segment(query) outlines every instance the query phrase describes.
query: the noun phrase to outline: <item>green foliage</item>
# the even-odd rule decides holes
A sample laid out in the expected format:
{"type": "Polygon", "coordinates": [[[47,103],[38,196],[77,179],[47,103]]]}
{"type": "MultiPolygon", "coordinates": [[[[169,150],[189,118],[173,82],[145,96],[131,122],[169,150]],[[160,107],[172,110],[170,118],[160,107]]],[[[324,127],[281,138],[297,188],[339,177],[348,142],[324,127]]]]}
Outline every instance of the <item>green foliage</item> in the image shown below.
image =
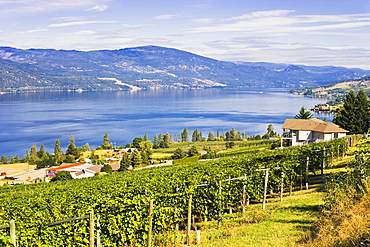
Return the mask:
{"type": "Polygon", "coordinates": [[[350,90],[347,96],[342,108],[340,108],[338,112],[333,119],[333,123],[334,123],[347,130],[352,134],[360,134],[367,133],[369,128],[369,121],[370,117],[369,112],[369,103],[366,95],[363,90],[360,90],[356,97],[354,90],[350,90]]]}
{"type": "MultiPolygon", "coordinates": [[[[19,246],[85,246],[88,238],[88,221],[84,220],[53,227],[46,227],[47,223],[84,215],[91,210],[100,215],[102,246],[124,246],[130,245],[141,246],[145,245],[147,237],[148,201],[154,199],[154,233],[158,234],[174,230],[177,223],[181,228],[186,220],[187,202],[191,193],[193,197],[193,211],[196,219],[223,220],[223,209],[231,207],[236,208],[240,207],[241,192],[245,184],[248,198],[253,202],[259,202],[263,193],[264,172],[257,170],[266,167],[271,169],[268,191],[276,191],[280,190],[281,170],[286,174],[284,182],[289,188],[299,180],[299,161],[303,155],[303,150],[308,155],[314,155],[311,151],[320,147],[308,144],[304,149],[300,147],[296,147],[229,158],[221,158],[213,161],[197,162],[198,156],[183,159],[181,165],[176,165],[118,173],[113,173],[109,176],[97,176],[86,179],[65,181],[64,183],[42,183],[0,188],[0,225],[6,224],[13,219],[17,219],[17,237],[19,246]],[[246,176],[244,180],[224,181],[230,178],[238,178],[246,176]],[[282,168],[276,170],[272,169],[278,166],[282,168]],[[202,184],[207,185],[198,187],[202,184]]],[[[346,148],[343,144],[344,140],[339,140],[335,143],[328,142],[320,144],[335,154],[338,147],[341,153],[346,148]]],[[[0,230],[1,235],[5,235],[3,230],[0,230]]]]}
{"type": "Polygon", "coordinates": [[[294,117],[297,119],[308,119],[312,118],[313,114],[314,113],[309,112],[311,111],[309,110],[303,106],[300,109],[299,113],[294,117]]]}
{"type": "Polygon", "coordinates": [[[128,153],[123,153],[122,156],[122,158],[120,162],[120,166],[119,171],[126,171],[131,165],[132,167],[132,158],[130,154],[128,153]]]}
{"type": "Polygon", "coordinates": [[[229,142],[226,142],[225,145],[227,149],[230,149],[234,147],[235,146],[235,142],[231,142],[233,141],[229,142]]]}
{"type": "Polygon", "coordinates": [[[59,173],[58,171],[54,177],[53,177],[51,181],[55,182],[56,181],[60,181],[71,180],[72,178],[72,174],[71,176],[70,172],[66,171],[59,171],[59,173]]]}
{"type": "Polygon", "coordinates": [[[189,157],[198,156],[199,154],[199,152],[196,146],[194,145],[188,150],[187,155],[189,157]]]}
{"type": "Polygon", "coordinates": [[[181,148],[177,148],[174,152],[174,154],[170,157],[173,159],[180,159],[185,157],[186,155],[186,154],[181,148]]]}
{"type": "Polygon", "coordinates": [[[101,172],[112,173],[113,171],[111,165],[107,164],[104,164],[104,165],[101,170],[101,172]]]}
{"type": "Polygon", "coordinates": [[[80,153],[78,149],[75,145],[75,140],[73,135],[71,136],[70,137],[69,144],[66,151],[66,155],[70,155],[74,157],[74,159],[78,159],[80,155],[80,153]]]}
{"type": "Polygon", "coordinates": [[[110,142],[108,133],[105,133],[103,138],[103,142],[100,146],[99,148],[101,149],[108,150],[113,148],[112,143],[110,142]]]}
{"type": "Polygon", "coordinates": [[[1,155],[1,163],[4,164],[8,164],[8,157],[4,155],[1,155]]]}

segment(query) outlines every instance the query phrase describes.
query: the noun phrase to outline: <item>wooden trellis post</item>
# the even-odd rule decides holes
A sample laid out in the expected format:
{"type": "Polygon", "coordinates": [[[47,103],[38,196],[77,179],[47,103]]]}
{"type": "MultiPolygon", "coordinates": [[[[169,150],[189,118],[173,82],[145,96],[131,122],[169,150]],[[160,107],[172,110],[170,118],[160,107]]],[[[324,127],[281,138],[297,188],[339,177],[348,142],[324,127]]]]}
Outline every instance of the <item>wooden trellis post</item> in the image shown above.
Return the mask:
{"type": "Polygon", "coordinates": [[[187,245],[190,245],[190,237],[191,225],[192,205],[192,195],[191,193],[188,201],[188,213],[187,226],[187,230],[186,239],[187,245]]]}
{"type": "Polygon", "coordinates": [[[149,207],[149,217],[148,215],[149,220],[149,224],[148,237],[147,246],[150,247],[152,246],[152,236],[153,220],[153,208],[154,208],[153,204],[153,200],[150,200],[149,207]]]}

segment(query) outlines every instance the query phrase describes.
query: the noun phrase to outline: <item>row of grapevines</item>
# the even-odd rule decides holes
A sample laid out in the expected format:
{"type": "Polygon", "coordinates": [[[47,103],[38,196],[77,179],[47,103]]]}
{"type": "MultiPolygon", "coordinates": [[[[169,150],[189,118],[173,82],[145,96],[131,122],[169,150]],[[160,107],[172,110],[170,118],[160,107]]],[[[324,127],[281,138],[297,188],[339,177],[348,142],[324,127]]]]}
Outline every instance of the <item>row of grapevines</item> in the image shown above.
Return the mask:
{"type": "MultiPolygon", "coordinates": [[[[88,222],[84,220],[52,227],[46,227],[47,223],[85,215],[91,210],[100,216],[102,246],[120,246],[132,244],[139,246],[145,245],[147,238],[148,224],[149,200],[155,200],[154,217],[154,232],[157,233],[175,230],[177,225],[183,225],[187,216],[187,200],[193,195],[193,208],[198,220],[207,218],[221,220],[224,208],[239,208],[243,187],[245,185],[247,197],[255,201],[260,201],[263,191],[264,172],[258,169],[263,168],[270,168],[268,191],[279,191],[281,183],[281,176],[284,171],[286,185],[293,186],[299,179],[299,167],[300,161],[304,156],[311,155],[321,148],[334,153],[339,146],[341,153],[347,148],[344,140],[337,140],[323,143],[259,153],[235,157],[224,158],[211,161],[185,164],[126,172],[66,182],[42,183],[23,186],[0,188],[0,225],[5,225],[11,220],[15,220],[17,225],[18,245],[23,246],[87,246],[88,238],[88,222]],[[229,178],[237,178],[243,176],[247,179],[231,181],[223,181],[229,178]],[[206,186],[196,186],[202,184],[206,186]]],[[[310,169],[317,170],[316,164],[312,162],[310,169]]],[[[0,235],[7,235],[6,230],[0,230],[0,235]]]]}

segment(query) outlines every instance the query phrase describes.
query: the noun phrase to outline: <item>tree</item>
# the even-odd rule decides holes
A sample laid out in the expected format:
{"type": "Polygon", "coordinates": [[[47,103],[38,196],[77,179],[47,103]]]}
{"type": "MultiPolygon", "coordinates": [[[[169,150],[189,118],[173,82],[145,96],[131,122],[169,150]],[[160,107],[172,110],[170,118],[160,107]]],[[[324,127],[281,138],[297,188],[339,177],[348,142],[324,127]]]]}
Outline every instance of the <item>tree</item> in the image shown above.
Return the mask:
{"type": "Polygon", "coordinates": [[[61,181],[70,180],[72,179],[72,176],[70,172],[66,171],[60,171],[56,173],[55,177],[53,177],[51,181],[53,182],[57,181],[61,181]]]}
{"type": "Polygon", "coordinates": [[[1,163],[4,164],[8,164],[8,157],[3,155],[1,155],[1,163]]]}
{"type": "Polygon", "coordinates": [[[267,136],[267,138],[271,137],[275,135],[276,135],[276,131],[275,133],[274,128],[272,124],[269,124],[267,128],[267,131],[265,135],[267,136]]]}
{"type": "Polygon", "coordinates": [[[100,146],[100,148],[105,150],[112,149],[112,143],[110,142],[108,133],[105,133],[103,138],[103,142],[100,146]]]}
{"type": "Polygon", "coordinates": [[[158,137],[156,133],[153,138],[153,148],[158,148],[159,146],[160,139],[159,141],[158,137]]]}
{"type": "Polygon", "coordinates": [[[48,152],[44,152],[42,157],[36,160],[35,163],[37,167],[38,168],[42,168],[50,166],[55,165],[56,161],[56,156],[54,155],[49,154],[48,152]]]}
{"type": "Polygon", "coordinates": [[[192,138],[192,142],[194,142],[198,141],[199,133],[198,134],[198,129],[196,129],[193,131],[192,138]]]}
{"type": "Polygon", "coordinates": [[[135,137],[132,142],[132,145],[131,146],[135,148],[139,148],[138,149],[140,148],[140,144],[143,140],[143,138],[141,137],[135,137]]]}
{"type": "Polygon", "coordinates": [[[188,129],[185,127],[183,131],[181,136],[182,138],[182,142],[189,142],[189,136],[188,129]]]}
{"type": "Polygon", "coordinates": [[[210,141],[214,140],[214,137],[213,132],[209,132],[208,137],[208,139],[206,140],[210,141]]]}
{"type": "Polygon", "coordinates": [[[60,146],[60,141],[58,140],[55,141],[54,151],[54,155],[58,157],[63,154],[63,152],[60,146]]]}
{"type": "Polygon", "coordinates": [[[137,167],[141,165],[142,163],[142,159],[141,155],[139,151],[135,150],[132,154],[132,165],[133,167],[137,167]]]}
{"type": "Polygon", "coordinates": [[[75,139],[73,135],[70,136],[69,144],[66,151],[66,155],[70,155],[74,157],[74,159],[78,159],[80,154],[78,149],[75,145],[75,139]]]}
{"type": "Polygon", "coordinates": [[[368,98],[363,89],[360,89],[360,90],[357,95],[356,99],[357,101],[357,106],[356,104],[357,110],[356,114],[357,113],[358,127],[359,131],[358,133],[367,133],[369,129],[369,121],[370,117],[369,110],[369,103],[368,98]]]}
{"type": "Polygon", "coordinates": [[[107,164],[103,164],[105,165],[101,168],[101,172],[112,173],[113,171],[111,165],[107,164]]]}
{"type": "Polygon", "coordinates": [[[188,157],[191,157],[199,155],[199,153],[197,148],[194,144],[188,151],[188,157]]]}
{"type": "Polygon", "coordinates": [[[225,145],[227,149],[232,148],[236,145],[235,144],[232,140],[231,142],[226,142],[225,145]]]}
{"type": "Polygon", "coordinates": [[[31,146],[31,147],[30,151],[31,149],[30,153],[31,157],[37,156],[37,149],[36,145],[31,146]]]}
{"type": "Polygon", "coordinates": [[[152,149],[153,145],[151,141],[144,141],[140,143],[140,147],[142,159],[142,162],[145,164],[149,164],[150,157],[152,153],[152,149]]]}
{"type": "Polygon", "coordinates": [[[169,143],[172,142],[172,137],[167,131],[163,138],[165,139],[163,139],[165,143],[169,143]]]}
{"type": "Polygon", "coordinates": [[[369,126],[369,114],[368,112],[369,108],[369,104],[367,100],[367,96],[364,94],[363,90],[360,90],[356,98],[354,91],[351,89],[347,95],[343,105],[333,119],[333,123],[337,124],[342,128],[348,130],[350,134],[354,134],[367,133],[369,126]]]}
{"type": "Polygon", "coordinates": [[[75,157],[72,155],[68,155],[64,156],[63,162],[68,163],[75,163],[76,161],[75,157]]]}
{"type": "Polygon", "coordinates": [[[299,113],[296,116],[295,114],[295,119],[311,119],[313,115],[308,109],[303,106],[300,109],[299,113]]]}
{"type": "Polygon", "coordinates": [[[174,152],[174,154],[170,157],[173,159],[180,159],[186,157],[186,154],[181,148],[177,148],[174,152]]]}
{"type": "Polygon", "coordinates": [[[148,141],[149,139],[147,134],[144,134],[143,142],[144,141],[148,141]]]}
{"type": "Polygon", "coordinates": [[[42,157],[45,152],[45,148],[44,144],[41,144],[40,147],[39,152],[38,150],[37,155],[39,158],[43,158],[42,157]]]}
{"type": "Polygon", "coordinates": [[[132,164],[132,159],[130,154],[128,153],[123,153],[122,156],[122,158],[120,162],[120,167],[118,171],[126,171],[132,164]]]}

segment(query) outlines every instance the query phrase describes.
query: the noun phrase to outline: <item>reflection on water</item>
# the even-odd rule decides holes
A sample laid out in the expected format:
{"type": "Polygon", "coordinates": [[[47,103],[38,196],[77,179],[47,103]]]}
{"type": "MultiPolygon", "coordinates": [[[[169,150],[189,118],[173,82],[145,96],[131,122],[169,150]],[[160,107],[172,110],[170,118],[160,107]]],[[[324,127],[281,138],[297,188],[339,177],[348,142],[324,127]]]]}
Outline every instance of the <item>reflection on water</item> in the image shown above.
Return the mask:
{"type": "Polygon", "coordinates": [[[9,156],[18,154],[22,158],[25,151],[33,145],[44,144],[47,151],[52,152],[55,140],[59,138],[63,149],[67,147],[70,134],[74,136],[79,147],[88,142],[93,147],[99,146],[102,142],[104,133],[109,133],[110,140],[118,145],[124,145],[132,141],[134,137],[148,135],[151,140],[154,134],[164,133],[168,132],[176,137],[186,126],[190,133],[197,127],[206,137],[210,131],[223,130],[229,130],[233,127],[250,135],[264,134],[268,124],[273,124],[278,134],[282,124],[286,118],[293,118],[298,112],[301,106],[312,107],[318,103],[324,103],[324,99],[314,99],[285,93],[285,89],[267,89],[237,89],[157,90],[124,91],[104,92],[67,92],[0,95],[0,108],[2,116],[0,120],[0,154],[9,156]]]}

